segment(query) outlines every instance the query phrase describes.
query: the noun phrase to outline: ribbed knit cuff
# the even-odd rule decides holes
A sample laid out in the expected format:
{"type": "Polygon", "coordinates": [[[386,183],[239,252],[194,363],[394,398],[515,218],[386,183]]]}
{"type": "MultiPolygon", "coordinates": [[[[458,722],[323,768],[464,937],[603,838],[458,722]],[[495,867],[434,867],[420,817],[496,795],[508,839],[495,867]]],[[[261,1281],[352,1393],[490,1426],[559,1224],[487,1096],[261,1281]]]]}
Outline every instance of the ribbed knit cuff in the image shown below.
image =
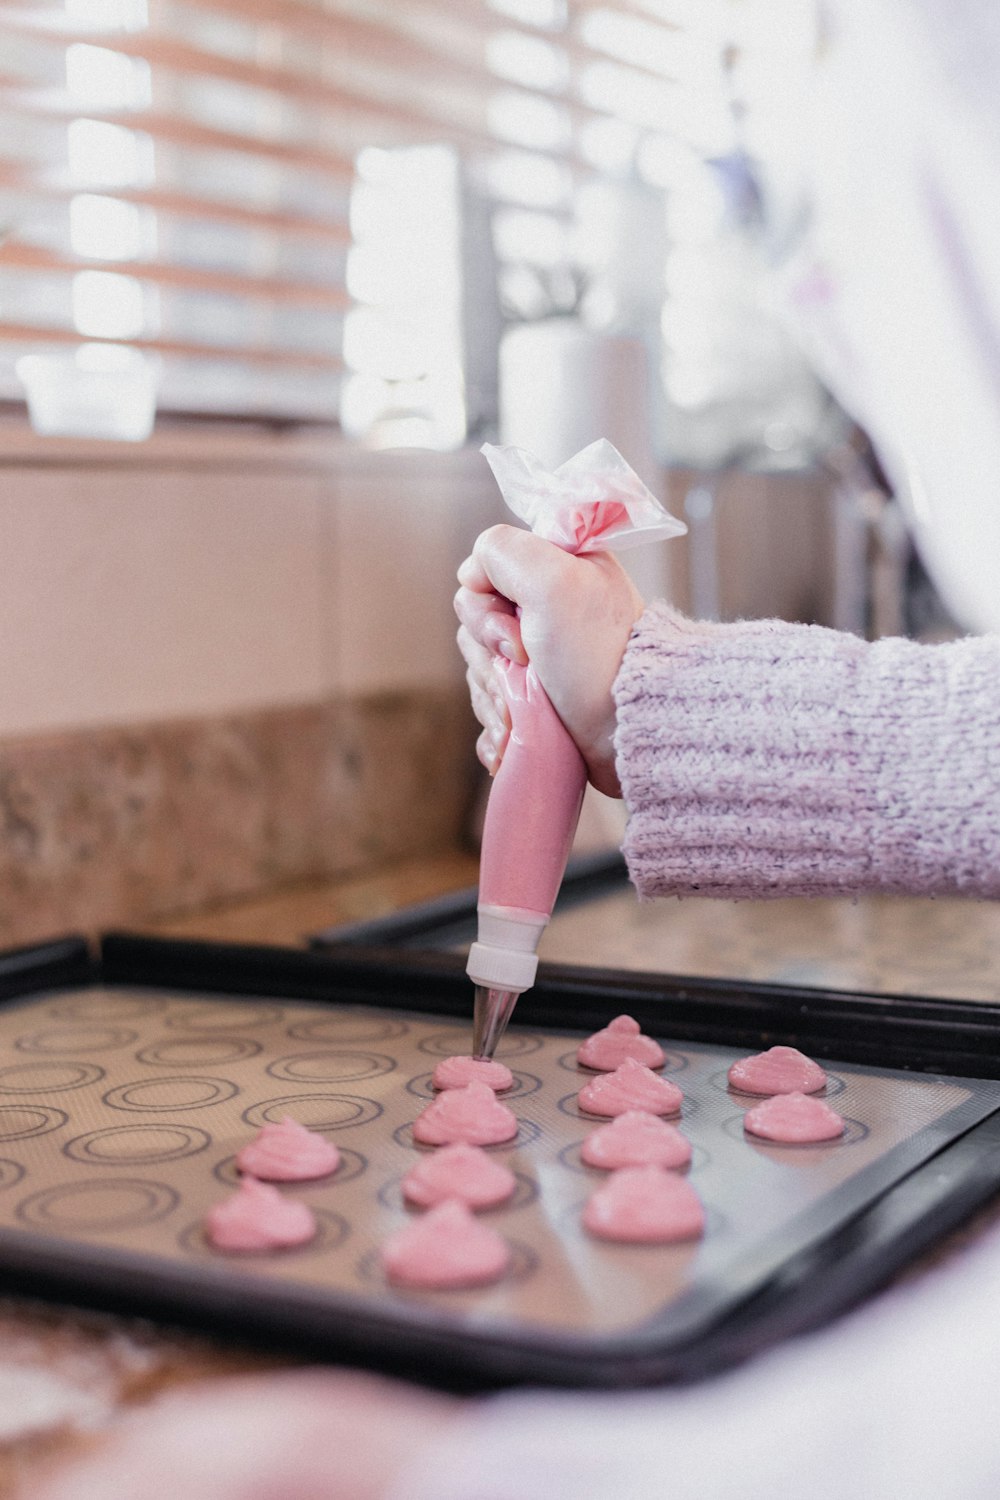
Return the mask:
{"type": "Polygon", "coordinates": [[[689,621],[662,603],[647,609],[635,629],[616,683],[618,771],[629,816],[624,853],[640,896],[699,894],[734,898],[866,892],[1000,896],[1000,637],[980,637],[933,646],[892,638],[873,643],[820,627],[767,620],[716,625],[689,621]]]}

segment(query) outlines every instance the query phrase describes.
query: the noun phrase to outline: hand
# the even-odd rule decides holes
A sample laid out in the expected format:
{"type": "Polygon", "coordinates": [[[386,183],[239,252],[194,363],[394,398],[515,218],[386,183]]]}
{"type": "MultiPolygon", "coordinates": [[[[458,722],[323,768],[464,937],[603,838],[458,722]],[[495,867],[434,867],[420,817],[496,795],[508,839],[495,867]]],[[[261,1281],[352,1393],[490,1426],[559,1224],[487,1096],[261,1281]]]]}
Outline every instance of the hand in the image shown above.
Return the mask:
{"type": "Polygon", "coordinates": [[[218,1500],[379,1500],[424,1444],[431,1444],[462,1408],[458,1401],[399,1383],[357,1373],[319,1370],[215,1382],[174,1393],[125,1422],[117,1435],[88,1458],[62,1467],[33,1495],[36,1500],[218,1500]]]}
{"type": "Polygon", "coordinates": [[[584,757],[593,785],[610,796],[620,796],[613,746],[615,711],[612,690],[632,628],[644,609],[642,598],[615,557],[602,552],[574,556],[520,528],[499,524],[484,532],[459,570],[455,609],[461,622],[457,642],[465,660],[473,710],[484,729],[476,745],[480,760],[494,775],[502,757],[510,726],[493,663],[498,653],[522,664],[531,661],[546,692],[584,757]]]}

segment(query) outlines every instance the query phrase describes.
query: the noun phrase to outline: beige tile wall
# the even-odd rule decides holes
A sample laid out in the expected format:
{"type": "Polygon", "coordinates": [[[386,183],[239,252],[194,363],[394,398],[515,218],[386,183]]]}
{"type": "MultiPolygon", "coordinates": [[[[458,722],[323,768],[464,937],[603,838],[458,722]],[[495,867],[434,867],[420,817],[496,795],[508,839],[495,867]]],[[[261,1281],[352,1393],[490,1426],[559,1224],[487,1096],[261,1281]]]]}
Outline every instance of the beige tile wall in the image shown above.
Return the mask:
{"type": "Polygon", "coordinates": [[[458,684],[462,677],[451,606],[455,569],[479,530],[499,515],[495,486],[480,455],[378,454],[350,457],[322,448],[282,456],[265,445],[202,461],[187,449],[120,468],[104,462],[4,463],[0,441],[0,738],[91,724],[117,724],[311,701],[332,695],[458,684]]]}

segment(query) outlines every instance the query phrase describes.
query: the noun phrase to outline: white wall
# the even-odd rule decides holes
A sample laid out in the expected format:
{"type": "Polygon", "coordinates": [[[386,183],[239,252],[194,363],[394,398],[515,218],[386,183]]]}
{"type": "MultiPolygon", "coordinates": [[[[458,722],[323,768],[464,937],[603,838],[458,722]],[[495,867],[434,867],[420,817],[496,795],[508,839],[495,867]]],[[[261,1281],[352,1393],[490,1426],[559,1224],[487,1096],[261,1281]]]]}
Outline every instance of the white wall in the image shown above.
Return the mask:
{"type": "Polygon", "coordinates": [[[18,424],[0,432],[0,739],[88,725],[177,718],[319,699],[330,695],[460,683],[463,669],[454,641],[454,572],[479,530],[499,517],[501,507],[491,475],[479,452],[362,454],[329,441],[232,434],[158,435],[141,447],[36,440],[18,424]]]}

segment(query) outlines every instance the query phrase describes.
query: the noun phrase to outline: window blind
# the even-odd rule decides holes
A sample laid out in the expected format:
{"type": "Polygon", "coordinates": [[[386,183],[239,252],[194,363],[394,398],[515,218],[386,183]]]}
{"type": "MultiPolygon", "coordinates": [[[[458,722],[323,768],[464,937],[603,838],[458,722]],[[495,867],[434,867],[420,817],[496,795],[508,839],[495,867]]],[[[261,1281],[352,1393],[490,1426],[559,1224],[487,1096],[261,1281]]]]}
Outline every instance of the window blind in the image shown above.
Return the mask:
{"type": "MultiPolygon", "coordinates": [[[[730,122],[721,92],[716,31],[688,23],[715,14],[709,0],[303,0],[21,0],[0,7],[0,399],[23,399],[18,363],[27,355],[71,352],[96,372],[135,358],[155,368],[161,412],[335,422],[353,349],[349,320],[365,303],[365,259],[352,287],[359,163],[376,179],[400,153],[444,148],[481,214],[474,222],[504,317],[533,318],[556,311],[577,299],[594,247],[586,207],[601,193],[663,191],[682,153],[726,150],[730,122]]],[[[450,276],[469,275],[468,243],[450,276]]],[[[403,297],[414,266],[397,266],[403,297]]],[[[385,236],[396,230],[390,194],[385,236]]]]}

